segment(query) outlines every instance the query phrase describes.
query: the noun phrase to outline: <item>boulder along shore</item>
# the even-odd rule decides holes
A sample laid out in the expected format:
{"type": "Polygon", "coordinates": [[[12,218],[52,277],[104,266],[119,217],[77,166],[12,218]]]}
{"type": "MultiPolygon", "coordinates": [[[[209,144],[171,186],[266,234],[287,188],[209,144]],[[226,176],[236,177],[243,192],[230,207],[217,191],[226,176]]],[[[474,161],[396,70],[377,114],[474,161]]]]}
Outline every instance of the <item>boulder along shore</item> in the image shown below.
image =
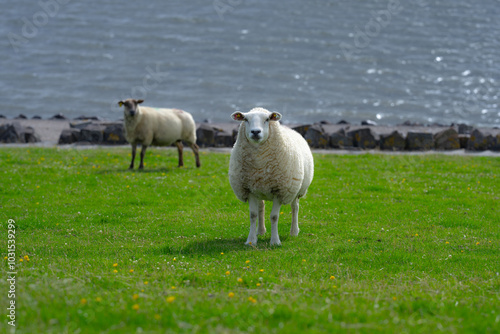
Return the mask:
{"type": "MultiPolygon", "coordinates": [[[[491,151],[500,154],[500,131],[499,127],[489,128],[478,128],[464,124],[438,125],[425,125],[406,122],[400,125],[392,126],[378,125],[371,121],[364,121],[360,124],[351,124],[345,121],[334,123],[326,121],[316,123],[306,124],[283,124],[301,133],[313,149],[334,150],[350,150],[354,151],[369,150],[392,151],[451,151],[455,150],[478,151],[491,151]]],[[[62,115],[58,114],[49,119],[31,119],[19,117],[14,119],[0,118],[0,143],[6,144],[13,143],[41,143],[45,145],[126,145],[123,121],[107,121],[94,117],[82,117],[72,120],[67,119],[62,115]]],[[[239,123],[235,122],[219,123],[202,122],[197,124],[197,144],[202,148],[214,147],[219,148],[231,148],[234,144],[237,134],[239,123]]]]}

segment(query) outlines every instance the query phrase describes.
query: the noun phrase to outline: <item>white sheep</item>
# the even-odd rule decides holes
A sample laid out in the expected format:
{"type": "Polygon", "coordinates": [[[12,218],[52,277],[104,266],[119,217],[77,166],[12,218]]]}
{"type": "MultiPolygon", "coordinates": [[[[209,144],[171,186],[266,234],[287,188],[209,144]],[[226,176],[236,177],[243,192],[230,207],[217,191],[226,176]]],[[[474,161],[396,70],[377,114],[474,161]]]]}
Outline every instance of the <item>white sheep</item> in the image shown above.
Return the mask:
{"type": "Polygon", "coordinates": [[[127,99],[118,102],[119,106],[124,106],[124,114],[125,136],[127,140],[132,146],[132,157],[129,169],[133,169],[136,152],[137,144],[141,144],[142,148],[141,152],[139,170],[144,168],[143,162],[145,153],[148,146],[152,145],[159,146],[168,146],[174,143],[178,149],[178,157],[179,167],[183,167],[183,146],[182,141],[187,142],[195,154],[196,166],[200,168],[199,152],[199,148],[196,144],[196,128],[194,120],[190,114],[180,109],[161,109],[139,106],[144,100],[127,99]]]}
{"type": "Polygon", "coordinates": [[[314,172],[314,163],[312,153],[305,139],[296,131],[280,125],[281,114],[261,108],[255,108],[247,113],[236,112],[231,115],[234,120],[242,122],[239,128],[237,140],[232,150],[229,166],[229,180],[232,188],[237,198],[244,202],[249,201],[250,219],[250,230],[246,244],[256,245],[257,241],[257,235],[256,226],[258,217],[258,234],[263,235],[266,231],[264,220],[264,200],[273,201],[271,216],[271,245],[281,245],[278,233],[278,222],[281,205],[291,204],[292,212],[291,236],[297,236],[299,232],[298,221],[299,199],[305,195],[312,181],[314,172]]]}

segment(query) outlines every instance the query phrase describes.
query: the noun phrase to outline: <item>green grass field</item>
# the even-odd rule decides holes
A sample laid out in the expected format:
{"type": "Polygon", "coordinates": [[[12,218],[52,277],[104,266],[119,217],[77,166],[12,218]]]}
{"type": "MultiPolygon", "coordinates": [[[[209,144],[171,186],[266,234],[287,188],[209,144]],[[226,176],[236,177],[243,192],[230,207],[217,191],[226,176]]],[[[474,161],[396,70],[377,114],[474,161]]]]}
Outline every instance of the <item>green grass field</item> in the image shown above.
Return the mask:
{"type": "Polygon", "coordinates": [[[0,249],[4,263],[0,285],[1,316],[0,333],[9,332],[7,262],[8,219],[16,220],[16,333],[306,333],[496,333],[500,332],[500,157],[486,157],[433,155],[315,155],[315,177],[308,194],[301,202],[299,237],[289,237],[291,217],[290,206],[283,206],[279,224],[282,247],[270,247],[270,222],[266,223],[268,230],[255,247],[244,246],[249,230],[248,204],[237,201],[230,187],[227,175],[229,154],[202,152],[200,169],[195,168],[192,152],[185,150],[185,168],[177,168],[177,152],[170,149],[149,149],[144,172],[128,170],[130,148],[65,149],[49,148],[4,148],[0,149],[0,249]]]}

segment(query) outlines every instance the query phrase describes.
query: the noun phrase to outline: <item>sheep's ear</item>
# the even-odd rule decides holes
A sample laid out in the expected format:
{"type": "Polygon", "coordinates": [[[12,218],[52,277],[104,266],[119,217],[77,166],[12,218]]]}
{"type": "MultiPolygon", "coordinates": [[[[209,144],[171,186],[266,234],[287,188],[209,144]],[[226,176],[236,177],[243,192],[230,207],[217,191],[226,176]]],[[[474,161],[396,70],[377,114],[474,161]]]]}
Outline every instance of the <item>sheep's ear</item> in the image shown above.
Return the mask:
{"type": "Polygon", "coordinates": [[[243,113],[239,112],[236,112],[231,115],[231,116],[233,120],[238,121],[244,121],[245,119],[245,115],[244,117],[243,113]]]}
{"type": "Polygon", "coordinates": [[[119,101],[118,103],[119,107],[122,107],[124,103],[123,101],[119,101]]]}
{"type": "Polygon", "coordinates": [[[270,121],[279,121],[281,119],[282,115],[280,113],[276,112],[272,112],[272,113],[269,118],[270,121]]]}
{"type": "Polygon", "coordinates": [[[140,100],[136,100],[136,103],[139,104],[143,103],[145,101],[142,99],[140,100]]]}

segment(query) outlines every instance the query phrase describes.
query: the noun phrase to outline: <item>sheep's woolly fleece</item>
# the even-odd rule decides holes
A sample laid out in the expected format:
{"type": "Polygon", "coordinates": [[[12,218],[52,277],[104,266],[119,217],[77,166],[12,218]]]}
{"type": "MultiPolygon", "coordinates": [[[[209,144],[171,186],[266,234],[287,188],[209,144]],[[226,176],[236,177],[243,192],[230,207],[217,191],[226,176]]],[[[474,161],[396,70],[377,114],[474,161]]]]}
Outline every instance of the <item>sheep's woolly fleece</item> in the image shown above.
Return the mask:
{"type": "Polygon", "coordinates": [[[180,139],[184,140],[188,143],[196,143],[196,127],[192,116],[188,113],[178,109],[159,109],[141,106],[137,106],[139,113],[133,120],[126,119],[125,125],[126,135],[126,139],[131,143],[137,142],[148,146],[152,144],[162,146],[167,146],[180,139]]]}
{"type": "MultiPolygon", "coordinates": [[[[246,122],[242,122],[239,129],[238,136],[230,157],[229,175],[230,183],[237,198],[247,203],[250,193],[262,200],[269,200],[278,199],[281,204],[290,204],[293,200],[304,196],[313,178],[314,168],[312,153],[307,143],[301,135],[295,131],[283,126],[277,121],[271,121],[269,125],[269,138],[261,144],[256,146],[249,143],[245,133],[246,122]]],[[[267,110],[259,108],[257,110],[269,113],[267,110]]]]}

